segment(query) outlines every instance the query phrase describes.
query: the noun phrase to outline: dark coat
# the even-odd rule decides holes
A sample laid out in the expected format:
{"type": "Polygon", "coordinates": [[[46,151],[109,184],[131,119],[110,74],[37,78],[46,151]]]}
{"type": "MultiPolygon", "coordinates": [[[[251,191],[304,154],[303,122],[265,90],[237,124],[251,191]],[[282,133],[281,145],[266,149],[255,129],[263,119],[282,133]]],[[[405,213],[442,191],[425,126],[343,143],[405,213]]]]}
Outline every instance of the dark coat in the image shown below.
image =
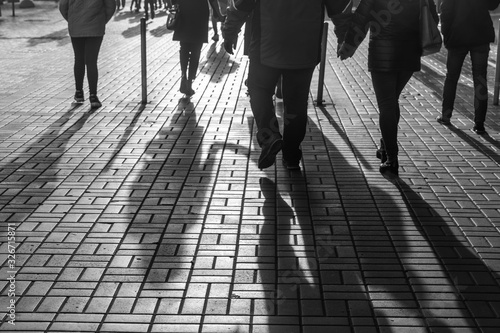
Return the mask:
{"type": "Polygon", "coordinates": [[[443,0],[441,7],[441,29],[443,36],[444,45],[448,48],[452,47],[473,46],[488,44],[495,41],[495,32],[492,20],[490,15],[489,10],[493,10],[499,6],[500,0],[443,0]]]}
{"type": "Polygon", "coordinates": [[[315,67],[320,61],[321,39],[325,14],[325,10],[332,19],[346,10],[351,11],[350,0],[236,0],[234,9],[228,11],[228,17],[223,28],[223,37],[234,40],[245,20],[252,14],[251,31],[251,38],[249,46],[249,58],[259,58],[261,63],[269,67],[295,69],[315,67]]]}
{"type": "Polygon", "coordinates": [[[209,15],[209,6],[207,0],[176,0],[179,6],[180,12],[179,26],[175,30],[173,36],[174,41],[197,43],[208,43],[209,15]]]}
{"type": "Polygon", "coordinates": [[[104,35],[106,23],[112,18],[116,8],[116,4],[114,0],[60,0],[59,5],[60,12],[66,21],[68,21],[68,29],[70,37],[100,37],[104,35]]]}
{"type": "MultiPolygon", "coordinates": [[[[345,38],[345,42],[350,47],[357,48],[365,38],[366,34],[370,30],[368,65],[368,71],[419,71],[421,67],[421,61],[422,50],[420,44],[419,22],[420,8],[420,0],[361,0],[352,19],[352,25],[345,38]]],[[[439,19],[433,0],[429,0],[429,7],[437,23],[439,19]]]]}

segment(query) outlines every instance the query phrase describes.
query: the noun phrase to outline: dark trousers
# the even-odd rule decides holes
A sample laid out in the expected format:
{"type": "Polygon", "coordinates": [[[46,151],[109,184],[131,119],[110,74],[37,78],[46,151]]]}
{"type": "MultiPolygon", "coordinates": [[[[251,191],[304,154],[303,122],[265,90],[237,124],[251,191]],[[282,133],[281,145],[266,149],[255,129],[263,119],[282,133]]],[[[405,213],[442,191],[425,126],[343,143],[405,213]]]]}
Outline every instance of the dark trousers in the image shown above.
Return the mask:
{"type": "Polygon", "coordinates": [[[180,63],[182,76],[187,78],[189,80],[194,80],[196,76],[199,64],[200,57],[203,44],[201,43],[180,42],[180,63]]]}
{"type": "Polygon", "coordinates": [[[389,161],[397,158],[398,152],[398,144],[397,140],[398,130],[398,126],[400,118],[400,112],[399,97],[402,91],[412,76],[413,71],[395,71],[387,72],[371,71],[373,85],[379,109],[379,125],[389,161]]]}
{"type": "Polygon", "coordinates": [[[451,116],[454,106],[456,95],[457,87],[465,57],[470,53],[474,90],[474,112],[475,110],[474,122],[480,124],[484,123],[486,117],[488,100],[487,75],[488,60],[490,48],[488,44],[471,47],[466,47],[448,48],[447,63],[447,71],[443,91],[443,97],[442,108],[443,114],[451,116]]]}
{"type": "Polygon", "coordinates": [[[305,136],[308,118],[307,113],[310,84],[314,70],[314,68],[296,69],[281,69],[269,67],[261,64],[257,57],[251,57],[249,66],[248,85],[251,106],[258,130],[257,139],[260,146],[266,144],[268,140],[280,134],[279,126],[274,107],[273,95],[275,94],[276,85],[281,75],[282,78],[282,90],[284,109],[283,122],[284,126],[283,131],[283,157],[288,160],[293,161],[298,161],[301,157],[301,151],[299,147],[305,136]]]}
{"type": "Polygon", "coordinates": [[[85,71],[87,71],[87,77],[89,88],[89,94],[97,94],[98,74],[98,68],[97,64],[99,51],[104,37],[100,37],[72,37],[71,40],[74,52],[74,73],[76,90],[83,90],[83,84],[85,75],[85,71]]]}

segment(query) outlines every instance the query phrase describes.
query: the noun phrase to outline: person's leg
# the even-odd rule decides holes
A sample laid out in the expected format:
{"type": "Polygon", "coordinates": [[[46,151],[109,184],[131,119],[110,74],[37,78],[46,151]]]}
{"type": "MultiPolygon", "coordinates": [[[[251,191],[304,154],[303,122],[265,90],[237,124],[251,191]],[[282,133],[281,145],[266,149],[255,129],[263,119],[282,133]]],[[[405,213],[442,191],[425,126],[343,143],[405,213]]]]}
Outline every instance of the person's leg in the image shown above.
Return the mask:
{"type": "Polygon", "coordinates": [[[181,93],[186,94],[187,92],[187,73],[190,54],[190,50],[189,43],[184,42],[180,42],[180,48],[179,53],[180,57],[181,77],[180,89],[179,90],[181,93]]]}
{"type": "Polygon", "coordinates": [[[380,72],[375,71],[370,72],[379,110],[379,124],[387,158],[387,163],[397,163],[398,155],[398,143],[397,139],[400,116],[399,96],[414,72],[403,71],[405,72],[380,72]]]}
{"type": "Polygon", "coordinates": [[[275,163],[275,157],[282,147],[283,142],[281,136],[279,128],[279,124],[275,113],[273,97],[276,84],[281,73],[281,69],[271,68],[261,64],[258,56],[250,57],[248,80],[247,79],[251,107],[257,127],[257,142],[262,149],[258,165],[262,169],[269,167],[275,163]]]}
{"type": "Polygon", "coordinates": [[[474,119],[475,125],[474,130],[480,134],[484,132],[484,123],[486,118],[488,99],[487,74],[488,61],[490,48],[488,44],[475,47],[470,50],[474,88],[474,106],[475,114],[474,119]]]}
{"type": "Polygon", "coordinates": [[[282,76],[282,88],[284,108],[283,153],[283,158],[286,164],[293,167],[298,167],[302,154],[300,146],[305,136],[308,118],[307,113],[310,85],[313,73],[315,68],[306,68],[308,69],[288,70],[284,70],[282,76]]]}
{"type": "Polygon", "coordinates": [[[271,68],[261,64],[258,58],[251,58],[249,63],[248,86],[250,97],[250,102],[255,121],[258,129],[257,140],[260,146],[267,143],[267,140],[276,134],[280,135],[278,121],[275,113],[273,97],[276,84],[281,73],[280,69],[271,68]]]}
{"type": "Polygon", "coordinates": [[[468,52],[468,48],[448,48],[447,61],[446,65],[447,71],[444,83],[442,98],[442,115],[437,120],[444,124],[449,124],[454,108],[454,104],[456,96],[457,85],[459,80],[464,60],[468,52]]]}
{"type": "Polygon", "coordinates": [[[101,37],[89,37],[85,38],[85,60],[87,71],[87,76],[89,87],[89,92],[92,96],[97,94],[98,76],[98,64],[97,66],[99,52],[103,39],[102,35],[101,37]]]}
{"type": "Polygon", "coordinates": [[[202,43],[191,43],[190,47],[189,66],[188,76],[188,80],[193,80],[197,77],[196,76],[198,69],[201,54],[201,50],[203,45],[202,43]]]}
{"type": "Polygon", "coordinates": [[[190,43],[189,62],[188,68],[187,87],[187,94],[190,96],[196,92],[192,88],[192,82],[196,77],[198,69],[201,54],[201,50],[203,45],[202,43],[190,43]]]}
{"type": "Polygon", "coordinates": [[[74,51],[74,67],[75,89],[77,91],[83,91],[83,86],[85,74],[85,38],[77,38],[71,37],[72,46],[74,51]]]}

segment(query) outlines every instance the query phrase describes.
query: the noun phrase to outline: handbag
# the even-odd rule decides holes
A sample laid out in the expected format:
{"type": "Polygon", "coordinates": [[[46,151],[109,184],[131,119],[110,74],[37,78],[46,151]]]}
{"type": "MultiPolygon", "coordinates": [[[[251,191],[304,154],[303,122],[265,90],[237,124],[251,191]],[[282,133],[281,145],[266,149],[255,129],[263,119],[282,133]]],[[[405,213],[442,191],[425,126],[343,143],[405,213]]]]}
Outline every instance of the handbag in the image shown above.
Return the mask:
{"type": "Polygon", "coordinates": [[[180,14],[180,9],[178,4],[173,4],[171,8],[169,10],[167,16],[166,28],[169,30],[175,30],[178,25],[180,14]]]}
{"type": "Polygon", "coordinates": [[[438,28],[438,23],[434,19],[430,10],[428,0],[421,0],[420,23],[420,39],[422,51],[422,56],[427,56],[439,52],[441,48],[442,44],[442,39],[441,34],[438,28]]]}

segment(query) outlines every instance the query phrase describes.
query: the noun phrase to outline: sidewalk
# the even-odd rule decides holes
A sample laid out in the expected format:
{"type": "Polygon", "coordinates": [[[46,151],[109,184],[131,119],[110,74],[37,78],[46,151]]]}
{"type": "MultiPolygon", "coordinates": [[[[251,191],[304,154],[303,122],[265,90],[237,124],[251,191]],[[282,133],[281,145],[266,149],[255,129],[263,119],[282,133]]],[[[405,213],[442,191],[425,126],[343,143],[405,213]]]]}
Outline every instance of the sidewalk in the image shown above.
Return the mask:
{"type": "MultiPolygon", "coordinates": [[[[338,333],[408,333],[412,332],[497,333],[500,326],[500,107],[490,104],[486,127],[489,135],[479,136],[472,132],[472,91],[469,66],[463,70],[452,127],[437,124],[445,69],[445,52],[423,59],[423,71],[415,75],[403,93],[400,129],[400,180],[391,182],[380,176],[374,150],[379,140],[378,113],[366,63],[367,51],[365,42],[353,59],[341,63],[335,55],[336,46],[331,23],[330,29],[323,107],[315,106],[318,76],[314,76],[301,172],[288,172],[280,164],[262,171],[256,166],[259,153],[254,135],[255,129],[245,85],[248,64],[240,45],[235,56],[226,55],[220,42],[205,44],[191,103],[182,102],[179,88],[178,46],[164,27],[166,16],[161,12],[147,24],[148,104],[141,106],[140,17],[126,10],[118,12],[108,26],[99,60],[99,94],[104,106],[93,112],[88,104],[73,106],[72,51],[64,20],[60,16],[55,2],[35,1],[36,8],[16,11],[20,16],[10,17],[4,3],[0,22],[0,205],[2,268],[0,278],[1,332],[57,332],[338,333]]],[[[495,69],[489,68],[489,85],[492,94],[495,69]]],[[[277,99],[276,108],[282,115],[283,103],[277,99]]]]}

